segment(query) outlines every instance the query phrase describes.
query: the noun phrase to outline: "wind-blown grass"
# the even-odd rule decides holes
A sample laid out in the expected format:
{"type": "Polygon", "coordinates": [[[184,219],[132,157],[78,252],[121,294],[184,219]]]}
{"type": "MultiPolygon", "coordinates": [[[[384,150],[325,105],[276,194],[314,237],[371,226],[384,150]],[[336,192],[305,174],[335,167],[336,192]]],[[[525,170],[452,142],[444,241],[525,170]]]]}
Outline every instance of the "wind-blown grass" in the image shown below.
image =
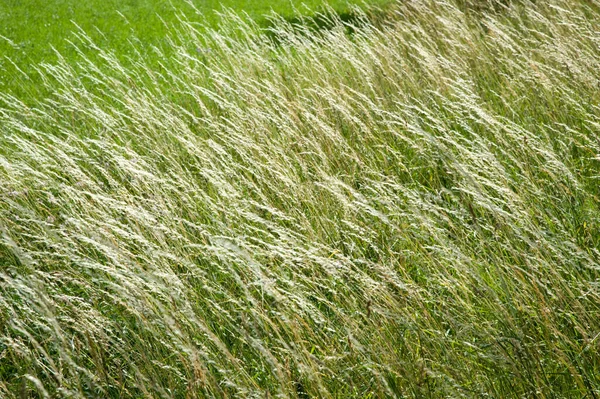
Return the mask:
{"type": "Polygon", "coordinates": [[[413,0],[396,5],[386,22],[374,25],[364,16],[355,21],[351,33],[332,15],[329,30],[313,31],[278,20],[268,36],[258,27],[230,15],[225,31],[200,32],[184,21],[172,33],[175,58],[166,58],[162,68],[149,69],[143,60],[125,69],[111,53],[97,47],[101,61],[45,65],[46,83],[55,94],[35,107],[24,106],[17,97],[1,95],[0,126],[0,396],[11,397],[594,397],[600,396],[599,186],[600,14],[597,1],[554,0],[474,10],[463,3],[413,0]]]}
{"type": "MultiPolygon", "coordinates": [[[[196,21],[214,28],[218,28],[219,20],[218,14],[225,8],[265,23],[263,15],[272,11],[288,18],[299,12],[311,14],[327,5],[343,15],[349,11],[351,4],[367,4],[371,7],[384,6],[387,0],[305,0],[298,2],[287,0],[203,0],[199,1],[181,0],[13,0],[2,0],[0,4],[0,92],[11,92],[30,104],[49,94],[41,89],[35,69],[41,63],[53,63],[57,62],[56,50],[69,61],[75,58],[77,54],[69,43],[73,38],[73,31],[84,30],[98,47],[109,48],[114,52],[119,61],[127,65],[127,59],[137,52],[142,53],[147,67],[156,68],[158,60],[150,49],[157,46],[168,56],[172,56],[166,43],[169,27],[182,15],[190,21],[196,21]],[[131,40],[135,42],[135,51],[130,44],[131,40]]],[[[97,63],[96,52],[83,46],[84,55],[97,63]]]]}

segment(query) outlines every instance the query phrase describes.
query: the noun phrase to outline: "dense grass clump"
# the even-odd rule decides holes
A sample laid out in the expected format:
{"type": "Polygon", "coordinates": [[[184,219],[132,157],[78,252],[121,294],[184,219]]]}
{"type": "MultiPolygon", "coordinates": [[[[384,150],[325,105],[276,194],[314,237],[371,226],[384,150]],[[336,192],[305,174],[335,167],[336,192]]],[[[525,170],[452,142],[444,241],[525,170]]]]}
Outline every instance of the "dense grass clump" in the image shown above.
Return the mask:
{"type": "Polygon", "coordinates": [[[276,19],[268,32],[231,15],[220,31],[200,31],[184,20],[171,34],[175,56],[150,69],[141,57],[126,68],[114,55],[82,37],[80,46],[93,47],[100,61],[65,61],[44,67],[44,80],[53,95],[32,108],[6,93],[0,99],[0,397],[18,397],[360,397],[588,397],[600,397],[600,107],[600,9],[595,1],[557,0],[498,4],[474,9],[465,2],[414,0],[398,2],[385,20],[374,24],[363,14],[347,24],[332,14],[322,31],[276,19]]]}

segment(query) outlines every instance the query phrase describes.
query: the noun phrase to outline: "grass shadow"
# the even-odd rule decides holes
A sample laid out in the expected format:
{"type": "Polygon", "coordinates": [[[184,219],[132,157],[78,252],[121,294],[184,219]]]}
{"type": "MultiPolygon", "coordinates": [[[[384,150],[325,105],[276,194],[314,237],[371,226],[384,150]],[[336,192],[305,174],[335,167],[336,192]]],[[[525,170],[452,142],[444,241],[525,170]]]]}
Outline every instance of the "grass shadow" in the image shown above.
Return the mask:
{"type": "Polygon", "coordinates": [[[279,15],[271,17],[264,17],[258,20],[258,24],[262,27],[265,34],[276,43],[280,43],[283,39],[282,35],[284,32],[299,35],[309,36],[321,33],[342,27],[348,35],[352,35],[362,26],[370,25],[376,27],[384,26],[390,19],[390,9],[393,2],[388,2],[377,6],[373,6],[368,8],[340,11],[330,8],[323,10],[319,10],[313,14],[298,14],[294,16],[289,16],[279,15]],[[280,30],[281,22],[289,28],[284,31],[280,30]]]}

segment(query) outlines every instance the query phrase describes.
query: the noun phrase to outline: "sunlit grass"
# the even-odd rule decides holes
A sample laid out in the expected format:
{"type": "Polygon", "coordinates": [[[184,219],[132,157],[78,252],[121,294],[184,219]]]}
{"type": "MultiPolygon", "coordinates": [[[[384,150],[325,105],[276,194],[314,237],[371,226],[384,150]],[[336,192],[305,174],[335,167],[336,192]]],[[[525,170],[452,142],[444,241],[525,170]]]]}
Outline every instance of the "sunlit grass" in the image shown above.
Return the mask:
{"type": "Polygon", "coordinates": [[[267,35],[261,27],[230,15],[220,31],[199,30],[184,21],[170,30],[174,56],[151,68],[143,58],[124,67],[111,53],[80,36],[80,45],[96,49],[95,62],[67,60],[43,69],[51,97],[33,107],[13,96],[1,95],[0,118],[0,397],[495,397],[594,397],[600,395],[599,207],[600,129],[600,13],[595,2],[564,0],[474,8],[462,3],[416,0],[399,3],[375,27],[365,15],[354,20],[352,30],[331,14],[330,29],[310,30],[278,19],[267,35]]]}
{"type": "MultiPolygon", "coordinates": [[[[352,4],[382,6],[390,0],[349,1],[345,0],[307,0],[296,2],[286,0],[254,1],[238,0],[203,0],[199,1],[177,0],[163,1],[151,0],[4,0],[0,2],[0,92],[14,92],[22,99],[34,101],[48,94],[40,86],[35,69],[41,63],[55,63],[57,59],[56,50],[69,61],[78,54],[70,43],[79,30],[85,31],[98,47],[115,52],[116,57],[122,62],[135,55],[137,51],[141,52],[150,66],[155,67],[162,61],[150,49],[158,46],[167,58],[173,55],[167,41],[169,26],[182,16],[190,21],[215,28],[219,26],[219,14],[228,9],[263,23],[265,15],[274,12],[290,18],[300,12],[311,14],[329,5],[339,13],[349,12],[352,4]],[[131,42],[135,42],[136,50],[132,49],[131,42]]],[[[97,53],[88,48],[82,48],[86,56],[97,62],[97,53]]]]}

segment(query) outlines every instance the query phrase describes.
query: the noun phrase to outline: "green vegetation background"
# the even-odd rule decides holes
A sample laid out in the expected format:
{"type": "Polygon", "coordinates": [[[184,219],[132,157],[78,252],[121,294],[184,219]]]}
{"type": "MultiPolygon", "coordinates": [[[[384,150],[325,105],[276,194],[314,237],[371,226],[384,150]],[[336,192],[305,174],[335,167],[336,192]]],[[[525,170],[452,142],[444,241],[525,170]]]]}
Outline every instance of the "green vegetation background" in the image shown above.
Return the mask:
{"type": "MultiPolygon", "coordinates": [[[[153,46],[166,47],[166,25],[175,22],[179,14],[183,14],[188,20],[201,22],[215,27],[218,23],[218,13],[226,9],[231,9],[264,23],[266,15],[272,11],[287,17],[292,17],[298,12],[315,12],[328,5],[340,13],[347,12],[353,4],[383,5],[387,0],[352,1],[344,0],[306,0],[302,1],[278,0],[263,1],[247,0],[205,0],[189,2],[185,0],[162,1],[158,0],[2,0],[0,4],[0,86],[0,92],[12,92],[22,99],[41,96],[42,90],[35,77],[35,68],[42,62],[56,62],[57,56],[53,48],[68,59],[75,55],[75,50],[69,42],[79,27],[88,34],[99,47],[113,49],[121,59],[126,59],[133,51],[128,42],[136,37],[144,50],[153,46]]],[[[94,59],[92,49],[85,55],[94,59]]]]}

